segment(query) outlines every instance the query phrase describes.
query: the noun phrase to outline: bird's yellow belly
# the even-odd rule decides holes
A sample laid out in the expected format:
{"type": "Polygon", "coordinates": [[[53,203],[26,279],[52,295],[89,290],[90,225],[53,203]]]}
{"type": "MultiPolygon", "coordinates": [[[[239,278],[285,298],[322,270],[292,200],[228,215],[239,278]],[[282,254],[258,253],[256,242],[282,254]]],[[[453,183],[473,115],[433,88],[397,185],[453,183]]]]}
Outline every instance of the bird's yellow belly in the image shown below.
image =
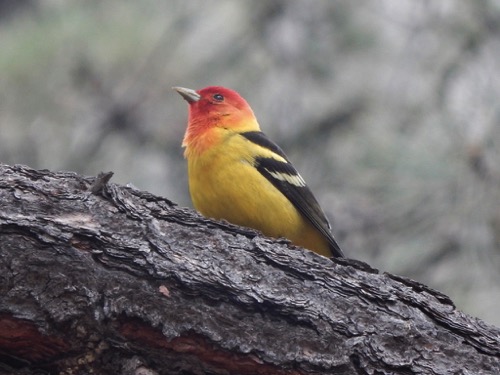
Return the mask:
{"type": "Polygon", "coordinates": [[[271,237],[286,237],[295,244],[309,249],[326,256],[331,255],[327,241],[300,213],[287,198],[251,165],[249,161],[233,159],[227,155],[205,155],[204,160],[188,161],[190,191],[193,204],[196,209],[206,216],[217,219],[224,219],[235,224],[256,229],[271,237]]]}

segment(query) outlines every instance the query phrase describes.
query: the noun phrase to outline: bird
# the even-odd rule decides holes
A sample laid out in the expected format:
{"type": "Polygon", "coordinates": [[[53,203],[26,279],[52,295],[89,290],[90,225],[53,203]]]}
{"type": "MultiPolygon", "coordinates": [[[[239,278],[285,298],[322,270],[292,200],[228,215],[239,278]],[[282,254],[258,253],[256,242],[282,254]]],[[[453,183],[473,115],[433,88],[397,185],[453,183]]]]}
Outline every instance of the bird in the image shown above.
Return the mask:
{"type": "Polygon", "coordinates": [[[293,244],[327,257],[344,257],[344,254],[331,232],[331,226],[318,202],[302,177],[279,146],[268,138],[262,131],[253,111],[247,101],[234,90],[220,86],[210,86],[199,90],[195,90],[182,87],[172,87],[188,102],[188,124],[182,143],[188,167],[189,189],[193,206],[204,216],[219,220],[223,219],[234,224],[255,229],[270,237],[279,238],[287,238],[293,244]]]}

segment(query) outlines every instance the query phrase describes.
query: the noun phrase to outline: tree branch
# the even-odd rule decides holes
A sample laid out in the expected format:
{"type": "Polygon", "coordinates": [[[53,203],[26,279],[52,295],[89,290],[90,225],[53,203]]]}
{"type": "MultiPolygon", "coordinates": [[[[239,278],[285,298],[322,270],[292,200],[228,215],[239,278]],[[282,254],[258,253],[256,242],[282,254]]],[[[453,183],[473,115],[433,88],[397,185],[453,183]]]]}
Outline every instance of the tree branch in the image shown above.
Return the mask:
{"type": "Polygon", "coordinates": [[[448,297],[414,281],[388,274],[380,274],[363,263],[346,259],[331,260],[293,246],[282,240],[275,241],[261,236],[255,231],[207,219],[188,209],[179,207],[166,199],[147,193],[67,172],[37,171],[24,166],[0,166],[0,373],[31,374],[41,370],[49,373],[198,374],[372,374],[377,373],[424,374],[500,374],[500,330],[456,310],[448,297]]]}

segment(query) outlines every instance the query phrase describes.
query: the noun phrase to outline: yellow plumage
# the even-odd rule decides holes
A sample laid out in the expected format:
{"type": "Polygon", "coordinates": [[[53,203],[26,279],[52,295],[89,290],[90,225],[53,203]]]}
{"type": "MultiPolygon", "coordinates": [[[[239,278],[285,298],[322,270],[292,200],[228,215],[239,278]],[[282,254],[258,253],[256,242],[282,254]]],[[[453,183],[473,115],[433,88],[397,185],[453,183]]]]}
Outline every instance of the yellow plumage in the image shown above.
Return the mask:
{"type": "Polygon", "coordinates": [[[257,229],[272,237],[286,237],[295,244],[309,249],[326,256],[332,256],[332,240],[339,250],[334,249],[334,255],[342,257],[342,253],[329,233],[328,222],[303,180],[279,149],[261,133],[259,125],[247,103],[237,94],[230,90],[218,87],[212,87],[198,91],[180,88],[175,88],[190,104],[188,128],[183,143],[188,164],[189,188],[194,207],[205,216],[217,219],[224,219],[232,223],[257,229]],[[305,201],[292,203],[288,191],[304,193],[305,201]],[[310,212],[314,222],[307,218],[297,207],[297,203],[310,212]]]}

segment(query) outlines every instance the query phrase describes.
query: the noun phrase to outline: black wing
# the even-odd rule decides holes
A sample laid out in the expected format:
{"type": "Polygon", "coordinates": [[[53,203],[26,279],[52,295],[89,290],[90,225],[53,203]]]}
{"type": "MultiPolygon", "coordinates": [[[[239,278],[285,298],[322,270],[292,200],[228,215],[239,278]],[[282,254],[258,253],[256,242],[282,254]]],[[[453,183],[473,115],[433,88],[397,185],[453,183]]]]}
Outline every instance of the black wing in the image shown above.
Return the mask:
{"type": "Polygon", "coordinates": [[[250,141],[281,156],[287,162],[283,162],[272,158],[262,157],[255,158],[255,168],[272,183],[280,192],[286,196],[299,211],[305,217],[309,220],[318,231],[326,237],[330,246],[333,256],[338,257],[344,257],[343,253],[330,231],[330,225],[325,215],[316,199],[301,176],[289,161],[283,151],[262,132],[255,131],[241,133],[241,135],[250,141]]]}

